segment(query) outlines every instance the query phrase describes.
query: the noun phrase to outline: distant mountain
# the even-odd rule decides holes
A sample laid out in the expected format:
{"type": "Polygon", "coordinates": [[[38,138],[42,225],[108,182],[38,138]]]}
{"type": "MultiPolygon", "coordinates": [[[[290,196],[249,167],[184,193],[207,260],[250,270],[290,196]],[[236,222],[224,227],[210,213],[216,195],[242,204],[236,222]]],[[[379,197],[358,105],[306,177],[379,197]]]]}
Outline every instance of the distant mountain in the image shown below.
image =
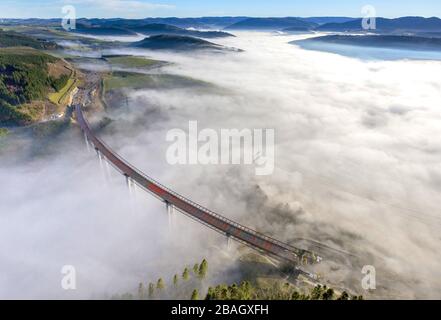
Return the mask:
{"type": "Polygon", "coordinates": [[[294,28],[299,31],[302,30],[309,30],[318,27],[316,23],[306,21],[295,18],[288,17],[286,18],[249,18],[236,23],[225,28],[227,30],[271,30],[269,31],[281,30],[289,28],[294,28]]]}
{"type": "Polygon", "coordinates": [[[197,18],[182,18],[171,17],[167,18],[148,18],[143,20],[147,22],[148,23],[160,23],[172,25],[183,28],[209,29],[208,28],[210,27],[204,22],[197,18]]]}
{"type": "Polygon", "coordinates": [[[137,42],[135,42],[130,45],[131,47],[142,48],[152,50],[163,50],[182,51],[205,50],[228,50],[228,48],[224,47],[208,41],[197,38],[185,36],[175,35],[157,35],[149,37],[137,42]]]}
{"type": "MultiPolygon", "coordinates": [[[[149,24],[164,24],[176,26],[182,28],[209,29],[223,29],[237,23],[252,18],[245,16],[217,16],[212,17],[184,18],[169,17],[165,18],[124,19],[123,18],[101,19],[96,18],[92,19],[81,18],[76,20],[78,24],[86,24],[106,26],[115,26],[124,28],[144,25],[149,24]]],[[[47,25],[59,26],[61,22],[61,19],[0,19],[0,23],[11,25],[16,25],[21,24],[42,26],[47,25]]],[[[337,17],[312,17],[300,18],[297,19],[318,24],[331,23],[340,23],[352,20],[355,18],[337,17]]]]}
{"type": "Polygon", "coordinates": [[[80,23],[88,23],[94,25],[113,27],[124,28],[128,29],[145,25],[150,24],[165,24],[183,28],[209,29],[210,27],[196,18],[177,18],[172,17],[168,18],[156,18],[134,19],[125,19],[121,18],[107,19],[78,19],[77,22],[80,23]]]}
{"type": "MultiPolygon", "coordinates": [[[[376,20],[376,30],[368,30],[369,32],[390,33],[422,32],[441,32],[441,19],[435,17],[431,18],[415,17],[403,17],[394,19],[378,18],[376,20]]],[[[317,27],[317,30],[322,31],[334,31],[345,32],[363,31],[362,24],[362,18],[342,23],[328,23],[317,27]]]]}
{"type": "Polygon", "coordinates": [[[60,26],[61,22],[61,19],[56,19],[58,18],[52,19],[43,19],[31,18],[29,19],[0,19],[0,23],[6,25],[23,25],[54,26],[60,26]]]}
{"type": "Polygon", "coordinates": [[[277,31],[279,31],[287,33],[297,33],[297,34],[312,33],[313,31],[313,29],[304,30],[306,29],[302,28],[296,27],[291,27],[289,28],[284,29],[280,30],[277,31]]]}
{"type": "Polygon", "coordinates": [[[88,34],[86,35],[105,36],[125,36],[136,35],[136,33],[132,31],[125,28],[113,26],[94,25],[88,24],[77,23],[76,28],[73,32],[77,33],[88,34]]]}
{"type": "Polygon", "coordinates": [[[344,17],[311,17],[303,18],[299,17],[298,19],[308,22],[311,22],[320,25],[330,23],[343,23],[355,20],[358,18],[344,17]]]}
{"type": "Polygon", "coordinates": [[[248,17],[242,16],[236,17],[232,17],[226,16],[228,17],[208,17],[196,18],[197,21],[203,24],[212,28],[223,29],[226,27],[241,21],[248,19],[248,17]]]}
{"type": "Polygon", "coordinates": [[[196,37],[205,38],[233,37],[235,36],[227,32],[219,31],[205,31],[191,30],[185,29],[170,25],[164,24],[149,24],[145,25],[132,27],[129,27],[131,31],[132,31],[146,35],[156,35],[163,34],[180,35],[196,37]]]}
{"type": "Polygon", "coordinates": [[[344,45],[386,48],[426,51],[441,51],[441,39],[437,38],[429,38],[414,36],[384,35],[330,35],[291,42],[294,44],[304,44],[317,42],[344,45]]]}
{"type": "Polygon", "coordinates": [[[93,24],[110,26],[129,27],[127,28],[140,26],[148,24],[165,24],[183,28],[208,29],[214,28],[217,29],[222,29],[239,21],[247,19],[247,17],[212,17],[190,18],[180,18],[171,17],[167,18],[156,18],[134,19],[123,19],[119,18],[115,19],[80,19],[77,21],[81,23],[86,22],[93,24]]]}
{"type": "Polygon", "coordinates": [[[441,31],[437,32],[418,32],[417,35],[422,37],[435,38],[441,38],[441,31]]]}
{"type": "MultiPolygon", "coordinates": [[[[150,24],[164,24],[182,28],[204,29],[251,30],[269,30],[273,31],[291,28],[296,28],[300,31],[315,28],[319,31],[335,31],[339,32],[348,31],[362,31],[362,19],[358,18],[344,17],[297,17],[275,18],[256,18],[240,16],[238,17],[216,17],[182,18],[171,17],[165,18],[125,19],[120,18],[108,19],[77,19],[77,26],[84,31],[90,34],[101,34],[124,35],[132,29],[150,24]]],[[[437,18],[409,17],[403,17],[395,19],[377,18],[377,25],[379,33],[434,32],[440,32],[441,19],[437,18]]],[[[7,25],[59,26],[62,20],[58,19],[1,19],[1,23],[7,25]]]]}

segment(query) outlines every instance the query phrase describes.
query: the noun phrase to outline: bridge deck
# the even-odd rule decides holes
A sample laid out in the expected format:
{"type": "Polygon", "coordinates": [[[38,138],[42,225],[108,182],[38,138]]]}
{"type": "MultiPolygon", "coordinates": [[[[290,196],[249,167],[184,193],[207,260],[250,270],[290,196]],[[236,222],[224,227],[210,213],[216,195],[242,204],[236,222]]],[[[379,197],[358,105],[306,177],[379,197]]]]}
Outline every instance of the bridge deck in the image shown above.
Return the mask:
{"type": "Polygon", "coordinates": [[[90,127],[88,121],[84,118],[80,104],[75,106],[77,120],[82,130],[88,139],[101,154],[126,177],[131,179],[143,188],[154,194],[165,202],[172,205],[177,209],[182,212],[223,234],[252,247],[278,258],[297,264],[305,262],[312,263],[316,262],[317,258],[313,253],[305,250],[296,248],[244,226],[207,209],[169,189],[154,180],[132,166],[109,147],[94,134],[90,127]]]}

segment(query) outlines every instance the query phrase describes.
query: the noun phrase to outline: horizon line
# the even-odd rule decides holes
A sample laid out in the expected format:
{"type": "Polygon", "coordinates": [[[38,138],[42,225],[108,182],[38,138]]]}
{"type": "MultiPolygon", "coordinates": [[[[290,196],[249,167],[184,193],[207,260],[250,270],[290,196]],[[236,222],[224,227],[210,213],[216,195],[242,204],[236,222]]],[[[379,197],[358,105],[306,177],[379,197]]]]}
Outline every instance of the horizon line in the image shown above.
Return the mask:
{"type": "MultiPolygon", "coordinates": [[[[183,19],[191,19],[214,18],[278,18],[298,18],[302,19],[311,18],[344,18],[361,19],[364,17],[357,17],[341,15],[327,15],[319,16],[321,15],[303,16],[258,16],[236,15],[228,15],[212,16],[209,15],[205,16],[184,16],[186,17],[170,16],[157,17],[149,16],[140,18],[118,17],[80,17],[75,20],[86,19],[90,19],[88,20],[97,19],[108,20],[112,19],[133,20],[156,19],[166,19],[170,18],[183,19]]],[[[394,19],[404,18],[411,17],[415,17],[427,19],[434,18],[441,19],[441,16],[433,16],[411,15],[405,15],[403,16],[390,17],[384,16],[378,16],[375,18],[394,19]]],[[[50,20],[63,19],[63,17],[40,18],[38,17],[15,18],[7,17],[0,17],[0,20],[28,20],[32,19],[37,20],[50,20]]]]}

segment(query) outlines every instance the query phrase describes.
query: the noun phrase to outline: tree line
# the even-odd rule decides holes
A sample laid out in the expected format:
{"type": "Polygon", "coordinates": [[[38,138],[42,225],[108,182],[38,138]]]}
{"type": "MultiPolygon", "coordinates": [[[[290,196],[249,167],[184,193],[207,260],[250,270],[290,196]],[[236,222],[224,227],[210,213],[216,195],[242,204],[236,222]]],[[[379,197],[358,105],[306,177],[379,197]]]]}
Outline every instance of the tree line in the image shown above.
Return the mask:
{"type": "Polygon", "coordinates": [[[215,287],[209,287],[205,300],[363,300],[363,296],[350,296],[345,290],[340,294],[336,294],[334,290],[326,286],[318,285],[308,292],[306,293],[299,292],[293,285],[286,283],[282,285],[278,284],[275,284],[271,287],[266,287],[264,288],[252,285],[249,281],[244,281],[239,285],[235,284],[229,285],[222,284],[215,287]]]}
{"type": "Polygon", "coordinates": [[[129,293],[114,296],[113,299],[124,299],[128,300],[137,299],[143,300],[166,299],[184,299],[197,300],[201,299],[210,300],[363,300],[363,296],[351,295],[345,291],[338,293],[335,290],[324,285],[318,285],[309,290],[299,291],[299,289],[290,283],[285,283],[277,282],[271,285],[264,286],[245,281],[238,284],[233,283],[232,285],[222,284],[208,288],[208,292],[204,295],[201,289],[203,288],[202,283],[207,276],[208,270],[208,262],[204,258],[200,264],[196,263],[192,268],[185,267],[182,273],[178,273],[173,276],[168,284],[163,278],[159,278],[157,281],[146,284],[140,282],[136,294],[129,293]]]}
{"type": "Polygon", "coordinates": [[[198,300],[200,296],[199,294],[202,281],[207,278],[208,270],[208,263],[206,259],[202,259],[201,263],[195,263],[192,268],[186,266],[181,273],[173,275],[169,284],[161,277],[157,281],[146,284],[140,282],[136,294],[126,293],[120,296],[116,295],[111,298],[115,299],[131,300],[134,299],[144,300],[165,299],[173,298],[178,299],[187,299],[198,300]],[[186,293],[191,291],[191,294],[186,293]]]}

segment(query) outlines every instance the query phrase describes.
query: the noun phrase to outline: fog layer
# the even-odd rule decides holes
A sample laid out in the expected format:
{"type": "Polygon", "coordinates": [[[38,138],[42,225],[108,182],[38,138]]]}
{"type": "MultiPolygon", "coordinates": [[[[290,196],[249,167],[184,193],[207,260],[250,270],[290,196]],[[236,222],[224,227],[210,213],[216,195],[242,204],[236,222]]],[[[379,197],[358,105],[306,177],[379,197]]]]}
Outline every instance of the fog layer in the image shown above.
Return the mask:
{"type": "MultiPolygon", "coordinates": [[[[352,253],[358,257],[344,263],[328,259],[316,270],[336,286],[348,286],[361,293],[361,267],[367,263],[377,268],[377,290],[372,293],[374,297],[441,298],[441,258],[439,253],[441,213],[437,206],[441,189],[441,136],[440,117],[441,61],[366,61],[327,53],[305,50],[287,43],[301,36],[279,36],[257,33],[240,33],[237,38],[219,40],[220,44],[245,49],[243,53],[214,54],[204,53],[183,55],[142,51],[135,53],[174,63],[161,71],[203,80],[217,86],[220,91],[184,89],[127,91],[128,104],[108,114],[115,121],[102,132],[102,138],[136,166],[168,186],[219,213],[293,244],[305,245],[304,239],[311,239],[352,253]],[[264,128],[275,129],[276,153],[274,175],[257,177],[250,166],[171,166],[166,163],[167,131],[176,128],[187,129],[189,120],[197,120],[200,128],[264,128]]],[[[167,219],[162,204],[142,193],[136,193],[136,201],[128,196],[123,179],[115,175],[106,181],[94,155],[88,154],[76,129],[72,128],[46,157],[32,155],[17,163],[7,162],[0,170],[2,185],[0,196],[0,297],[71,297],[59,287],[61,265],[77,265],[83,285],[73,297],[112,291],[168,270],[174,273],[180,266],[206,255],[218,260],[222,251],[213,249],[223,239],[184,218],[178,219],[173,232],[167,232],[167,219]]]]}

